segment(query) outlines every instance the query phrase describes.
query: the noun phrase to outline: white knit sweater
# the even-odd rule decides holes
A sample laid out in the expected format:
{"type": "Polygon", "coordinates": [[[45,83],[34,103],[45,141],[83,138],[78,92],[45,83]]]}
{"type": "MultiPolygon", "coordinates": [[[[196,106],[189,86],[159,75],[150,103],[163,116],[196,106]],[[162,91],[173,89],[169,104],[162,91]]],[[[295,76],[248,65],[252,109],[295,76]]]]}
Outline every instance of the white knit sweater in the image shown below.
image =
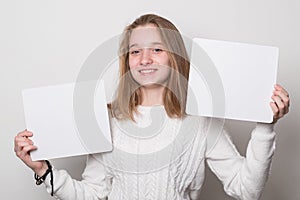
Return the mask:
{"type": "MultiPolygon", "coordinates": [[[[111,127],[114,150],[111,152],[89,155],[87,159],[86,167],[81,181],[74,180],[65,170],[54,169],[54,196],[59,199],[77,200],[101,199],[124,200],[165,200],[179,200],[198,199],[204,178],[205,160],[210,168],[222,182],[226,193],[238,199],[249,200],[259,199],[268,176],[275,145],[275,133],[272,125],[268,124],[257,123],[256,127],[253,131],[247,149],[246,158],[239,154],[223,127],[222,121],[214,119],[202,117],[188,116],[183,119],[172,119],[167,116],[162,106],[147,107],[139,106],[140,115],[136,115],[136,123],[129,121],[119,121],[114,118],[111,119],[111,127]],[[155,113],[150,109],[155,108],[155,113]]],[[[48,176],[45,183],[48,193],[52,192],[48,176]]]]}

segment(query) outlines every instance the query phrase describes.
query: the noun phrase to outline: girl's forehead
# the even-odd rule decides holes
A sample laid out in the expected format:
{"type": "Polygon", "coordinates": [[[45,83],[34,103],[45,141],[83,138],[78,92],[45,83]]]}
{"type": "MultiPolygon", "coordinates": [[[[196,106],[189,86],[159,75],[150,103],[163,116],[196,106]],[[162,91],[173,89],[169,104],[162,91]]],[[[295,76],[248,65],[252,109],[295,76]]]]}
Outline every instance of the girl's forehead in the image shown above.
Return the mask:
{"type": "Polygon", "coordinates": [[[130,35],[129,42],[129,47],[136,46],[147,46],[149,45],[163,43],[161,37],[159,30],[156,26],[141,26],[143,27],[138,27],[132,30],[131,37],[130,35]]]}

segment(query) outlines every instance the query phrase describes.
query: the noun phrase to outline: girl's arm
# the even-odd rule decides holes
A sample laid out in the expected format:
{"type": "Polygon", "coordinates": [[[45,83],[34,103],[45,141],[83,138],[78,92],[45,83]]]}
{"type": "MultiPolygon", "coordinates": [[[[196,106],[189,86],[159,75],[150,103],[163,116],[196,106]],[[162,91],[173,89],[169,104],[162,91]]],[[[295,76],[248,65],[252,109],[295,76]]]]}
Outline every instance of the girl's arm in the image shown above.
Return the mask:
{"type": "MultiPolygon", "coordinates": [[[[288,113],[290,101],[288,92],[280,85],[276,84],[274,90],[272,98],[274,102],[271,102],[270,105],[273,111],[274,115],[272,124],[258,123],[256,124],[256,128],[252,131],[250,140],[247,148],[246,157],[242,157],[236,149],[231,140],[224,129],[217,137],[212,137],[208,136],[208,145],[213,144],[206,154],[208,164],[212,170],[222,182],[226,193],[236,198],[245,200],[250,199],[259,199],[261,195],[269,174],[271,163],[275,148],[275,133],[273,130],[274,123],[275,123],[286,114],[288,113]],[[209,139],[210,138],[214,138],[213,143],[209,139]]],[[[219,125],[221,123],[217,122],[215,124],[219,125]]]]}
{"type": "MultiPolygon", "coordinates": [[[[54,196],[59,199],[65,199],[80,200],[84,199],[93,200],[106,199],[110,191],[110,181],[106,175],[106,170],[104,166],[101,161],[101,154],[94,154],[87,157],[86,167],[82,175],[82,180],[80,181],[73,179],[65,170],[61,170],[53,169],[54,181],[54,196]]],[[[51,192],[50,176],[45,181],[46,188],[48,193],[52,193],[51,192]]]]}
{"type": "Polygon", "coordinates": [[[238,199],[249,200],[259,199],[261,195],[269,174],[272,158],[275,148],[275,133],[273,130],[273,125],[269,124],[264,124],[258,123],[255,129],[252,131],[250,140],[247,148],[246,157],[241,156],[233,144],[226,131],[220,133],[215,143],[206,156],[208,165],[211,169],[221,181],[223,183],[225,192],[229,195],[238,199]]]}
{"type": "MultiPolygon", "coordinates": [[[[70,199],[74,200],[91,199],[105,199],[108,194],[109,194],[110,190],[108,178],[106,176],[106,171],[104,166],[101,162],[102,156],[101,154],[94,154],[88,156],[85,169],[82,175],[82,181],[75,180],[64,170],[52,169],[53,173],[53,188],[54,196],[59,199],[70,199]]],[[[14,142],[14,149],[17,156],[30,168],[40,177],[45,173],[48,167],[45,161],[32,161],[30,154],[30,151],[37,149],[30,138],[34,134],[31,132],[26,130],[21,132],[15,137],[14,142]]],[[[50,182],[51,178],[51,174],[48,174],[45,181],[46,188],[49,193],[52,193],[52,187],[50,182]]]]}

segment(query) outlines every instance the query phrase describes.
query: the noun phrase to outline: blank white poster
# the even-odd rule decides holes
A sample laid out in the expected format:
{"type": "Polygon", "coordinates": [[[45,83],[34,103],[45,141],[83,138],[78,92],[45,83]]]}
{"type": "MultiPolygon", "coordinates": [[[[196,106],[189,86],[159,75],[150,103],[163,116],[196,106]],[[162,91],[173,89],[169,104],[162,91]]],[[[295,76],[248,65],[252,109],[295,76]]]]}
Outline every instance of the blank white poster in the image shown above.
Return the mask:
{"type": "Polygon", "coordinates": [[[38,145],[38,150],[30,152],[33,160],[40,160],[57,158],[103,152],[112,150],[111,136],[104,87],[102,81],[98,82],[94,81],[86,81],[88,82],[73,83],[35,88],[27,89],[23,90],[23,96],[24,110],[27,129],[33,132],[34,135],[32,139],[37,147],[38,145]]]}
{"type": "Polygon", "coordinates": [[[273,118],[273,113],[269,105],[276,80],[278,63],[278,48],[276,47],[252,44],[197,38],[193,40],[191,60],[186,112],[189,114],[203,116],[232,119],[249,121],[264,122],[272,122],[273,118]]]}

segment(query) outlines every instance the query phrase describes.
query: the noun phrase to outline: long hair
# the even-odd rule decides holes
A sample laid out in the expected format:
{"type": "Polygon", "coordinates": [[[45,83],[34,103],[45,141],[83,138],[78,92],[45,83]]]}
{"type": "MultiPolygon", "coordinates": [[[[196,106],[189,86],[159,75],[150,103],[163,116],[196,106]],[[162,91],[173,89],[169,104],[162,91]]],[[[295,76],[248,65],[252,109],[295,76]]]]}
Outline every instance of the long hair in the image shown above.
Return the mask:
{"type": "Polygon", "coordinates": [[[139,26],[143,26],[149,24],[153,24],[157,26],[163,42],[165,44],[170,63],[171,73],[167,84],[164,89],[163,100],[164,106],[168,116],[172,118],[180,118],[185,116],[186,96],[190,63],[183,40],[179,31],[170,21],[162,17],[152,14],[147,14],[141,16],[138,18],[124,29],[120,42],[119,51],[119,83],[115,99],[109,106],[110,109],[113,116],[119,119],[132,119],[134,122],[134,113],[137,113],[137,106],[141,104],[142,100],[141,91],[138,85],[131,75],[129,65],[129,40],[133,29],[137,28],[139,26]]]}

